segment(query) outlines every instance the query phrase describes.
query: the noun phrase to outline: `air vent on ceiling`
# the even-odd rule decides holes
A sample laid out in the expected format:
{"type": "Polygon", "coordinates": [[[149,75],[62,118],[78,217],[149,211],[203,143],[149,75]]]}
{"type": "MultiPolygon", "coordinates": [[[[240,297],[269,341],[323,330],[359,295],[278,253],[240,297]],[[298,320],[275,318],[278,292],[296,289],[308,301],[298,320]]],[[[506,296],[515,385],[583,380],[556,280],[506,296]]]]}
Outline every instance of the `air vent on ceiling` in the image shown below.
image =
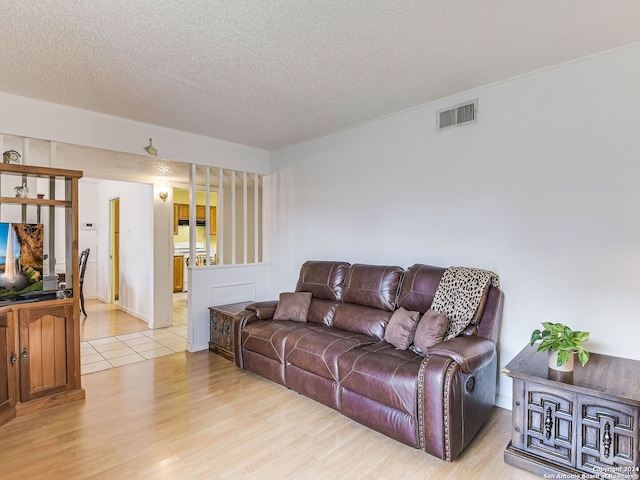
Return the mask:
{"type": "Polygon", "coordinates": [[[478,114],[478,99],[475,100],[437,111],[437,132],[453,127],[477,122],[478,114]]]}

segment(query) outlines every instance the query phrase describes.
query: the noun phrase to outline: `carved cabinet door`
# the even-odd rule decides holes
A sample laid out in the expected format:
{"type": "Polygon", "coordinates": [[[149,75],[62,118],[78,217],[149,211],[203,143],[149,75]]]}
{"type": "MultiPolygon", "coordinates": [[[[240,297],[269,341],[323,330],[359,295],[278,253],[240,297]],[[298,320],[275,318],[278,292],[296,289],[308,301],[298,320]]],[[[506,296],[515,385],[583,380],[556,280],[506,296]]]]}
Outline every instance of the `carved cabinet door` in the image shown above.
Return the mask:
{"type": "Polygon", "coordinates": [[[537,456],[552,460],[557,463],[569,466],[575,465],[576,445],[576,438],[574,430],[577,424],[576,411],[576,395],[562,390],[548,388],[539,384],[517,381],[513,385],[519,390],[519,394],[514,399],[514,421],[519,432],[513,441],[514,446],[537,456]]]}
{"type": "Polygon", "coordinates": [[[620,474],[637,472],[637,470],[625,470],[624,466],[630,468],[638,465],[638,447],[639,435],[638,431],[639,409],[633,406],[612,402],[599,398],[588,396],[581,396],[579,400],[580,424],[578,447],[578,468],[595,473],[606,472],[620,474]]]}

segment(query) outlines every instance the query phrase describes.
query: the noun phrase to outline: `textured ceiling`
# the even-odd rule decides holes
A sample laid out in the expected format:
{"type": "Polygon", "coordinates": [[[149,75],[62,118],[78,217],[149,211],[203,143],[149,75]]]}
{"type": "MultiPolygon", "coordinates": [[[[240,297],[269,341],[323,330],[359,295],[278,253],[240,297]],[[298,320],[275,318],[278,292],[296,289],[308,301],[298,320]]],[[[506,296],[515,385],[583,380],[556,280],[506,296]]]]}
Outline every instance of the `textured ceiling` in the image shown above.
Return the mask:
{"type": "Polygon", "coordinates": [[[395,0],[38,0],[0,0],[2,24],[0,39],[0,91],[109,114],[271,150],[490,83],[610,49],[640,41],[640,2],[635,0],[395,0]]]}

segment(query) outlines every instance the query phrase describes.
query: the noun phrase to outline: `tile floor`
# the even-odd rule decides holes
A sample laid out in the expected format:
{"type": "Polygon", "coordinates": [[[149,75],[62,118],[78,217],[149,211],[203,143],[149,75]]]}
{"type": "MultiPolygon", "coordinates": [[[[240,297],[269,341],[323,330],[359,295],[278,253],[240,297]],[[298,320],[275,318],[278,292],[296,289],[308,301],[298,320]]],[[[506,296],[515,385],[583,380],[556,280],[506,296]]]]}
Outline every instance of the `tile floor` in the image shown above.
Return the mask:
{"type": "Polygon", "coordinates": [[[174,325],[163,329],[148,330],[81,342],[81,374],[84,375],[149,359],[171,354],[185,350],[187,333],[186,316],[186,299],[178,298],[174,303],[174,325]]]}

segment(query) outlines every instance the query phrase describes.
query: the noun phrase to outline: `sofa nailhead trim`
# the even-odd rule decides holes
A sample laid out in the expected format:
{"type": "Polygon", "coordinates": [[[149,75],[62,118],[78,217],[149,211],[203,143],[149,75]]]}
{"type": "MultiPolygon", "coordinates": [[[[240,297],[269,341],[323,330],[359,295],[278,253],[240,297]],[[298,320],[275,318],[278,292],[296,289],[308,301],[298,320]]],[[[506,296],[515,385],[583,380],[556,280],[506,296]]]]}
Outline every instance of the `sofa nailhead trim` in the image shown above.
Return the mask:
{"type": "Polygon", "coordinates": [[[452,461],[451,456],[450,440],[449,429],[450,425],[449,424],[450,413],[449,408],[449,395],[451,384],[452,372],[456,365],[453,361],[448,368],[446,374],[444,388],[444,438],[445,456],[447,461],[452,461]]]}
{"type": "Polygon", "coordinates": [[[418,432],[420,447],[423,451],[427,451],[426,450],[424,431],[424,382],[425,374],[427,366],[430,356],[427,355],[421,363],[418,374],[418,404],[417,408],[418,412],[418,432]]]}

